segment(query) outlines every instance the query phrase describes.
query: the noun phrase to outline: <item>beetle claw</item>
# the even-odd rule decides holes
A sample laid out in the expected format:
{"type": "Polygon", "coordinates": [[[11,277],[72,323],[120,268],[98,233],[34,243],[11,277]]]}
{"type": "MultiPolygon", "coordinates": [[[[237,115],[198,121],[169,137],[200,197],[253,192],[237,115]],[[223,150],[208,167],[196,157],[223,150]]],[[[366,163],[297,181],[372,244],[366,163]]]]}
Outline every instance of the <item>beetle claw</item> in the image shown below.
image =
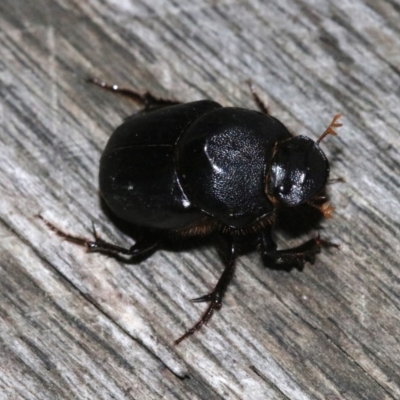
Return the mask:
{"type": "Polygon", "coordinates": [[[212,301],[200,319],[193,327],[189,329],[180,337],[174,341],[174,345],[177,345],[187,338],[192,335],[204,325],[206,325],[211,318],[215,310],[219,310],[221,307],[221,303],[216,301],[212,301]]]}
{"type": "Polygon", "coordinates": [[[196,303],[203,302],[207,302],[213,300],[215,296],[213,292],[206,295],[196,298],[190,299],[191,302],[196,303]]]}
{"type": "Polygon", "coordinates": [[[87,243],[90,243],[87,239],[77,236],[72,235],[65,232],[54,225],[40,214],[39,213],[36,217],[43,221],[45,225],[57,235],[62,238],[70,242],[77,244],[81,246],[87,247],[87,243]]]}
{"type": "Polygon", "coordinates": [[[315,239],[315,240],[318,246],[323,247],[329,247],[340,248],[340,245],[335,243],[333,243],[324,239],[322,239],[319,233],[315,239]]]}

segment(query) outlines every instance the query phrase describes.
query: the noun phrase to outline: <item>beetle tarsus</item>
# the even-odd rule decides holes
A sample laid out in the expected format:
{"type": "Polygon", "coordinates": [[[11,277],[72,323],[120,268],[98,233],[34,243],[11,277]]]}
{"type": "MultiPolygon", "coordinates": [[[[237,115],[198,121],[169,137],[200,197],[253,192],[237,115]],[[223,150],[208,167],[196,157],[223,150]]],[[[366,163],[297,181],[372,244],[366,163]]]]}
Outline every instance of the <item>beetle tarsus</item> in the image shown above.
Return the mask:
{"type": "Polygon", "coordinates": [[[180,337],[174,341],[174,345],[177,345],[187,338],[192,335],[210,320],[214,312],[215,311],[220,309],[222,305],[222,300],[228,286],[232,279],[234,273],[235,265],[235,258],[236,254],[235,245],[233,240],[231,237],[231,243],[229,256],[229,260],[214,290],[210,293],[204,296],[191,300],[193,302],[199,302],[210,301],[209,305],[198,322],[194,326],[188,330],[180,337]]]}
{"type": "Polygon", "coordinates": [[[180,102],[170,99],[166,99],[157,97],[153,95],[147,91],[143,93],[134,90],[129,88],[121,87],[119,85],[107,83],[96,78],[88,78],[87,81],[88,82],[96,85],[103,89],[125,96],[144,106],[144,111],[149,111],[155,109],[161,108],[167,106],[181,104],[180,102]]]}
{"type": "Polygon", "coordinates": [[[72,243],[89,248],[88,243],[95,243],[82,237],[69,234],[60,229],[54,225],[40,214],[36,216],[45,223],[45,225],[57,235],[62,238],[72,243]]]}
{"type": "Polygon", "coordinates": [[[210,320],[215,310],[220,308],[220,305],[217,306],[214,302],[211,302],[204,314],[203,314],[201,318],[193,327],[188,330],[180,337],[176,340],[174,341],[174,345],[178,345],[179,344],[184,340],[192,335],[210,320]]]}

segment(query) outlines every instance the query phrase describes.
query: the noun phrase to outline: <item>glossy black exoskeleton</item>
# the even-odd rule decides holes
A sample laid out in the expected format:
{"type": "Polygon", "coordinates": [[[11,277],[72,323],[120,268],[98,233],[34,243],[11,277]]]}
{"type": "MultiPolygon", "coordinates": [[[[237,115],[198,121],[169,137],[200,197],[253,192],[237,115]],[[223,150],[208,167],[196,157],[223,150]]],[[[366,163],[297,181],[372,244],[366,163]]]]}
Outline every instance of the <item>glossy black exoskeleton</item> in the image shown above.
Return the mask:
{"type": "Polygon", "coordinates": [[[148,93],[141,95],[134,91],[93,81],[104,88],[127,95],[145,104],[145,111],[127,118],[111,136],[100,160],[100,190],[102,198],[117,217],[135,226],[143,228],[145,233],[129,250],[106,242],[95,235],[95,242],[65,234],[47,222],[49,226],[66,239],[88,247],[90,251],[137,256],[153,250],[168,236],[204,235],[218,231],[229,244],[228,263],[213,292],[193,300],[199,302],[206,301],[210,303],[199,322],[177,340],[176,344],[192,334],[210,319],[214,311],[221,307],[222,298],[233,275],[237,246],[248,234],[257,234],[265,263],[276,262],[285,266],[301,268],[307,260],[311,263],[322,245],[331,245],[318,237],[292,249],[278,250],[271,233],[276,213],[280,206],[294,207],[306,203],[317,206],[327,217],[332,210],[327,203],[319,204],[320,195],[326,185],[329,173],[329,163],[318,143],[328,134],[335,134],[334,128],[342,125],[336,122],[341,114],[336,115],[323,135],[316,142],[305,136],[293,136],[281,122],[271,116],[252,88],[253,95],[262,112],[239,108],[223,107],[214,101],[206,100],[183,104],[157,99],[148,93]]]}

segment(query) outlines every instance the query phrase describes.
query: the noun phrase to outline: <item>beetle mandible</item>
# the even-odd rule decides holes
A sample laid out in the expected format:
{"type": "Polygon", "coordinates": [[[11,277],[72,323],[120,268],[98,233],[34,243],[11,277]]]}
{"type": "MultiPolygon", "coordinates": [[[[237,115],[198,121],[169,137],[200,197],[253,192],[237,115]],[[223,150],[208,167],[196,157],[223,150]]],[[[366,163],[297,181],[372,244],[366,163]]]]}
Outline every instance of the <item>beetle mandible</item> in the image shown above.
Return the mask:
{"type": "Polygon", "coordinates": [[[306,261],[312,262],[322,246],[336,246],[317,236],[294,248],[279,250],[272,237],[272,231],[277,210],[282,206],[295,207],[308,202],[319,209],[327,217],[333,209],[327,202],[319,204],[320,194],[326,186],[329,174],[329,162],[318,144],[329,134],[336,135],[335,128],[342,126],[338,121],[340,114],[335,115],[329,126],[316,142],[305,136],[293,136],[281,122],[269,114],[267,108],[250,83],[251,92],[260,111],[224,106],[210,100],[182,103],[157,98],[148,92],[143,94],[93,79],[91,82],[105,89],[130,97],[144,105],[143,111],[126,119],[112,134],[101,157],[99,178],[101,196],[113,213],[120,219],[143,229],[143,235],[128,249],[106,242],[94,233],[94,240],[89,240],[65,233],[43,218],[44,222],[59,235],[70,241],[87,247],[90,252],[99,252],[114,255],[140,256],[155,250],[165,238],[173,236],[204,235],[219,232],[228,245],[227,264],[213,291],[192,301],[210,303],[198,322],[173,343],[178,344],[208,322],[215,311],[221,307],[222,300],[233,274],[237,248],[247,235],[256,233],[263,258],[266,263],[273,262],[301,269],[306,261]]]}

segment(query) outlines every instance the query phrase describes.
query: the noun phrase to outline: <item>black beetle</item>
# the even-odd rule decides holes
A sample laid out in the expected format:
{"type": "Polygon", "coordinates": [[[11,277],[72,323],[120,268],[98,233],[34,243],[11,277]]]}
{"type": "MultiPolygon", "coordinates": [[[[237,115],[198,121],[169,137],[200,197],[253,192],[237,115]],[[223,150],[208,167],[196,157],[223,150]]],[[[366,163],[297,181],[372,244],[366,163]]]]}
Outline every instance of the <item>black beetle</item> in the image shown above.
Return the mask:
{"type": "Polygon", "coordinates": [[[206,235],[218,231],[228,243],[229,253],[226,268],[212,292],[193,301],[210,303],[200,320],[174,343],[178,344],[208,322],[215,310],[220,308],[223,296],[233,275],[237,247],[249,234],[257,234],[259,245],[265,262],[273,262],[301,269],[306,261],[313,262],[316,254],[323,245],[333,245],[318,236],[294,248],[279,251],[271,235],[276,213],[280,206],[294,207],[308,202],[318,208],[328,217],[333,208],[327,203],[319,204],[329,175],[329,162],[318,144],[328,134],[336,135],[334,128],[342,126],[337,121],[341,114],[335,115],[330,125],[316,142],[305,136],[293,136],[280,121],[268,114],[268,110],[252,87],[252,93],[260,111],[222,106],[214,101],[204,100],[185,104],[156,98],[149,93],[142,94],[92,79],[92,82],[104,88],[130,97],[145,104],[144,111],[126,119],[110,137],[100,161],[100,193],[107,205],[118,218],[143,229],[143,234],[130,249],[126,249],[104,241],[94,233],[95,240],[91,241],[64,233],[46,220],[47,225],[58,234],[75,243],[86,246],[88,250],[117,255],[139,256],[154,250],[168,236],[206,235]]]}

